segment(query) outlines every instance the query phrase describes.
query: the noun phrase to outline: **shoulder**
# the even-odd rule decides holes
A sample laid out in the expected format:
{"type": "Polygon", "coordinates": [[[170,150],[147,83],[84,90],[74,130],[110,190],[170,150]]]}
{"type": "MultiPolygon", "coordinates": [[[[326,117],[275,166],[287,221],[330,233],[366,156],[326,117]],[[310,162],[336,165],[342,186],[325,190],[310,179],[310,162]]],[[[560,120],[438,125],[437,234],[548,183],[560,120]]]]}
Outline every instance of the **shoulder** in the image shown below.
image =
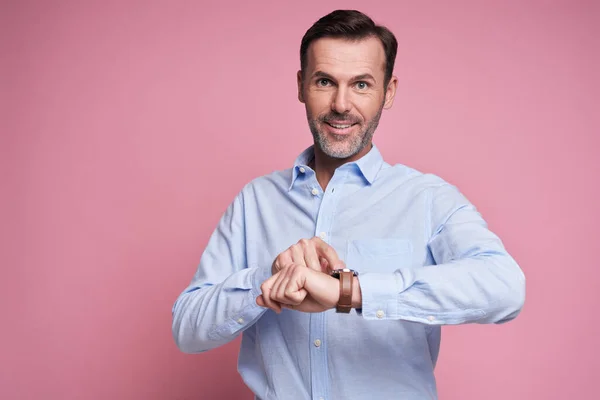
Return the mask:
{"type": "Polygon", "coordinates": [[[470,202],[462,192],[453,184],[436,174],[423,172],[402,164],[391,165],[387,164],[382,169],[378,177],[382,187],[385,187],[396,192],[400,195],[409,197],[415,199],[419,198],[424,200],[432,211],[439,209],[456,209],[471,205],[470,202]]]}
{"type": "Polygon", "coordinates": [[[293,172],[293,168],[289,168],[287,169],[274,171],[268,174],[257,177],[253,179],[244,186],[240,192],[240,196],[247,198],[249,197],[254,198],[271,194],[274,192],[278,192],[287,191],[291,183],[293,172]]]}
{"type": "Polygon", "coordinates": [[[433,190],[443,187],[452,185],[441,177],[435,174],[421,171],[403,164],[396,164],[392,165],[385,163],[384,164],[378,176],[378,180],[381,179],[382,183],[395,182],[403,185],[407,185],[414,189],[433,190]]]}

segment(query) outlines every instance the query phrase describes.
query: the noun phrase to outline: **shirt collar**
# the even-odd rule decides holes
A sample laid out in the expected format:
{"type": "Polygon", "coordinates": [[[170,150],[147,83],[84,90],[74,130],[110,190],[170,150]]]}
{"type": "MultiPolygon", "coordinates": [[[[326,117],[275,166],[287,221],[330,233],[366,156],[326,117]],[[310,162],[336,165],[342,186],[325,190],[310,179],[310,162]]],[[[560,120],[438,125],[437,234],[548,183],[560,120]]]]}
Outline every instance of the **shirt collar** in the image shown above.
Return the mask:
{"type": "MultiPolygon", "coordinates": [[[[383,157],[375,144],[373,144],[371,150],[361,158],[355,161],[344,164],[340,168],[347,168],[354,165],[370,185],[375,181],[377,175],[383,164],[383,157]]],[[[292,171],[292,177],[288,191],[291,190],[299,174],[304,173],[309,170],[313,170],[307,165],[314,156],[314,144],[303,151],[296,159],[292,171]]]]}

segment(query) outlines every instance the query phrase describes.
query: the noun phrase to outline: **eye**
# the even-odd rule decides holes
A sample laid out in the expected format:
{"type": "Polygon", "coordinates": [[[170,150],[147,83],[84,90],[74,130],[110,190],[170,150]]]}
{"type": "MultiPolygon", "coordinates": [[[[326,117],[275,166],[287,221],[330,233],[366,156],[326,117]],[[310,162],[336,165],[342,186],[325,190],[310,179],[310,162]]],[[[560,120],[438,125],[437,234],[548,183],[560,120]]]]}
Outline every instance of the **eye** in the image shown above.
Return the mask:
{"type": "Polygon", "coordinates": [[[321,78],[317,80],[317,86],[322,87],[329,86],[331,82],[330,81],[329,79],[325,78],[321,78]]]}
{"type": "Polygon", "coordinates": [[[368,83],[363,81],[358,81],[360,82],[356,82],[355,87],[360,90],[364,90],[368,88],[369,86],[369,84],[368,83]]]}

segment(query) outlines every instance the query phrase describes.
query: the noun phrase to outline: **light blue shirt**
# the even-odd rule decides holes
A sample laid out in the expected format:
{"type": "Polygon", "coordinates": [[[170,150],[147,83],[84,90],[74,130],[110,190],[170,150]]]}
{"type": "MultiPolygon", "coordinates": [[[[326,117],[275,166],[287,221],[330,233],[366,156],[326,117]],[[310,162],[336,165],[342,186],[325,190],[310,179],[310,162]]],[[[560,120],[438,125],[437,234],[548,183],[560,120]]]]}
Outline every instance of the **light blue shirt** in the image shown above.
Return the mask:
{"type": "Polygon", "coordinates": [[[292,168],[255,179],[243,188],[223,215],[201,258],[199,266],[190,284],[173,305],[173,334],[178,347],[186,353],[199,353],[221,346],[243,333],[237,369],[247,385],[261,400],[280,399],[348,400],[359,399],[437,399],[434,370],[439,350],[441,325],[472,323],[503,323],[515,318],[523,306],[525,295],[525,277],[498,237],[490,231],[475,207],[453,186],[434,175],[421,173],[403,165],[390,166],[374,145],[367,155],[336,170],[325,191],[319,185],[314,171],[307,165],[313,153],[312,147],[301,154],[292,168]],[[333,310],[312,314],[286,309],[279,314],[255,304],[262,282],[270,276],[271,266],[277,255],[301,239],[319,236],[333,247],[350,269],[358,270],[363,309],[340,315],[333,310]]]}

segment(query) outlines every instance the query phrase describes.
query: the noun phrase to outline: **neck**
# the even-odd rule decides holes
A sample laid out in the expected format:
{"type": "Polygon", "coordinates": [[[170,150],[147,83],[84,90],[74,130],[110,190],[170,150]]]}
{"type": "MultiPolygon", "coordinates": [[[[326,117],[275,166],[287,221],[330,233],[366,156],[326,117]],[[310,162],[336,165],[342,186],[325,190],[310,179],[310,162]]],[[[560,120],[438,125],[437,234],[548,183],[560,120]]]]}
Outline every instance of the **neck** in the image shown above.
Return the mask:
{"type": "Polygon", "coordinates": [[[337,158],[331,157],[322,152],[322,151],[315,143],[314,150],[314,156],[308,164],[315,172],[317,180],[322,189],[326,190],[327,186],[334,174],[336,169],[344,164],[358,160],[368,153],[372,147],[372,143],[370,143],[362,149],[356,154],[347,158],[337,158]]]}

